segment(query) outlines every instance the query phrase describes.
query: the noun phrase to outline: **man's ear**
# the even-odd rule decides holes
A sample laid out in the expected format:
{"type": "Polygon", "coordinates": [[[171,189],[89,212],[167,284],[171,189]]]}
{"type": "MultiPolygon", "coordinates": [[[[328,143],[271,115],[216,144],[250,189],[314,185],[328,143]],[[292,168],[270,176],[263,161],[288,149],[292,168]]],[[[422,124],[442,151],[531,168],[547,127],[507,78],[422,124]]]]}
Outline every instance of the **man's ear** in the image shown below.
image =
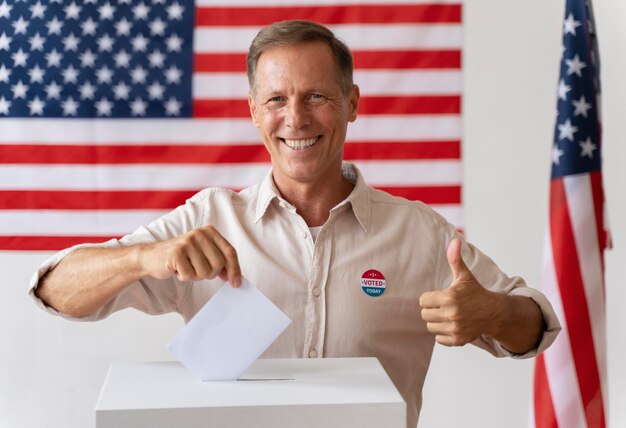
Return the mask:
{"type": "Polygon", "coordinates": [[[260,124],[257,118],[258,109],[254,101],[254,100],[253,96],[251,92],[249,92],[248,97],[248,103],[252,120],[254,126],[258,128],[260,127],[260,124]]]}
{"type": "Polygon", "coordinates": [[[358,108],[360,97],[360,90],[357,85],[353,85],[350,92],[349,97],[349,114],[348,119],[350,122],[354,122],[356,120],[358,112],[358,108]]]}

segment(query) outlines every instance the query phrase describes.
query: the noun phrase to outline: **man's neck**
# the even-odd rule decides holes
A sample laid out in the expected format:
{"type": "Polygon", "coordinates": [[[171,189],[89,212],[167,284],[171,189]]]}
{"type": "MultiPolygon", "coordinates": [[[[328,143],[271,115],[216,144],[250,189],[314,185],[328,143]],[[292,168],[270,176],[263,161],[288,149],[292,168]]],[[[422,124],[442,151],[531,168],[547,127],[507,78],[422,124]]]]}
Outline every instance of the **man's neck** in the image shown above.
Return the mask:
{"type": "Polygon", "coordinates": [[[274,179],[276,185],[282,197],[293,205],[309,227],[321,226],[326,222],[330,214],[330,210],[348,197],[355,185],[349,181],[340,173],[334,177],[328,177],[323,183],[317,182],[304,182],[282,181],[276,177],[274,179]]]}

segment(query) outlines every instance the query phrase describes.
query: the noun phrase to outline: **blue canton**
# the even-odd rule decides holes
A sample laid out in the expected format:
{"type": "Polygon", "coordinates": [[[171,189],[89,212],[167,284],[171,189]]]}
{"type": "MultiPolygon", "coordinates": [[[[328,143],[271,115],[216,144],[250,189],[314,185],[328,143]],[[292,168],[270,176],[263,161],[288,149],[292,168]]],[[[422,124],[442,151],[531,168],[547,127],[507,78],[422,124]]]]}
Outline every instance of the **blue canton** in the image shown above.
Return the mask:
{"type": "Polygon", "coordinates": [[[193,2],[186,0],[105,0],[63,1],[59,0],[15,1],[0,0],[0,117],[64,117],[93,118],[190,117],[192,113],[192,72],[193,2]]]}
{"type": "Polygon", "coordinates": [[[600,144],[601,146],[600,105],[599,60],[592,8],[589,0],[567,0],[563,33],[563,53],[561,61],[557,108],[557,119],[552,157],[552,179],[568,175],[599,171],[601,167],[600,144]]]}

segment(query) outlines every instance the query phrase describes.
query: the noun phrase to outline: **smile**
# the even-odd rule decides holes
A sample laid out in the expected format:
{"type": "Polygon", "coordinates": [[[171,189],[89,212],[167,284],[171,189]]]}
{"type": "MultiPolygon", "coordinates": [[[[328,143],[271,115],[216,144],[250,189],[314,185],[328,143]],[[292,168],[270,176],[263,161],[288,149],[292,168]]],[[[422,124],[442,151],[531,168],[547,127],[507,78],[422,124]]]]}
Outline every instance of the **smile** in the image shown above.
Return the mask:
{"type": "Polygon", "coordinates": [[[322,136],[317,136],[317,137],[305,139],[288,139],[280,138],[280,140],[292,149],[297,150],[302,150],[310,147],[314,145],[322,136]]]}

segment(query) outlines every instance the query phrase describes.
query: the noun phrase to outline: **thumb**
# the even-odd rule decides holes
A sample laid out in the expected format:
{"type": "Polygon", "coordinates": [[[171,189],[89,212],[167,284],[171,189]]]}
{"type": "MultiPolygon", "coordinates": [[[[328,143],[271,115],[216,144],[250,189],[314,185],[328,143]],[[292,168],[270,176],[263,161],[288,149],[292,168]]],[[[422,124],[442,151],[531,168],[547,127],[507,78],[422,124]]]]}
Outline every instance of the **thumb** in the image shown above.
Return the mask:
{"type": "Polygon", "coordinates": [[[473,276],[471,272],[464,262],[461,255],[461,251],[462,243],[460,238],[454,238],[450,243],[448,247],[447,253],[447,257],[449,265],[451,269],[453,277],[453,281],[460,280],[469,280],[473,278],[473,276]]]}

